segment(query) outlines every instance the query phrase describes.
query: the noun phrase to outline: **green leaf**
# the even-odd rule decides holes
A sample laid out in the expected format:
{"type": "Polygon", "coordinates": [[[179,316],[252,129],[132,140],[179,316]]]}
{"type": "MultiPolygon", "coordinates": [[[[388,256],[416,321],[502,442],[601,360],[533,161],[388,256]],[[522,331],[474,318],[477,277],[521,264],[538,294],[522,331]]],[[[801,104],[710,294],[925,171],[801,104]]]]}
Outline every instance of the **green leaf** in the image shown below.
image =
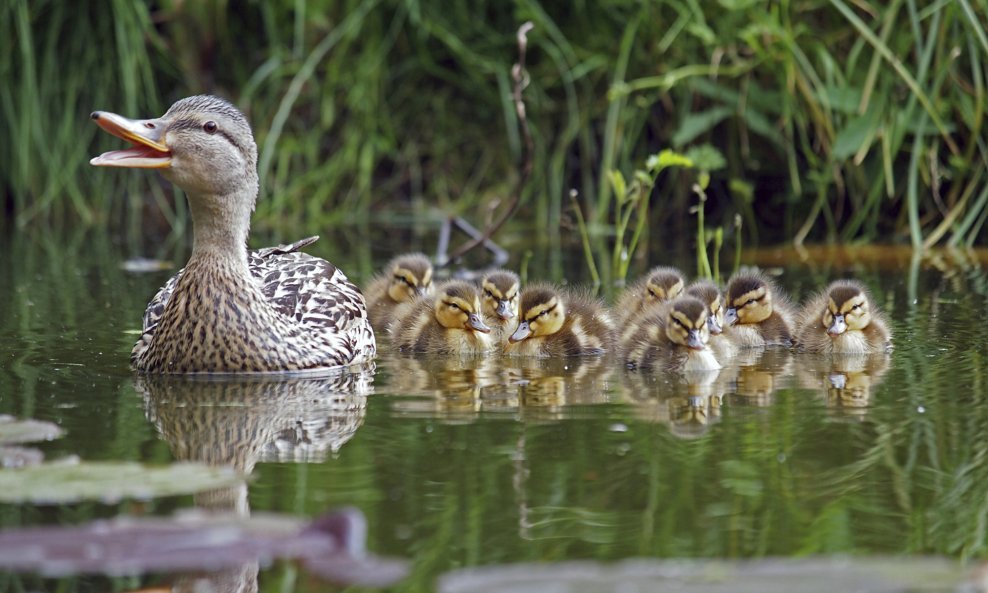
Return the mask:
{"type": "Polygon", "coordinates": [[[656,175],[663,170],[670,167],[677,167],[692,168],[694,165],[693,161],[685,155],[669,149],[665,149],[656,155],[652,155],[647,162],[649,170],[653,171],[656,175]]]}
{"type": "Polygon", "coordinates": [[[619,205],[627,199],[627,189],[626,182],[622,173],[618,170],[612,170],[608,172],[608,178],[612,188],[613,193],[619,205]]]}
{"type": "Polygon", "coordinates": [[[874,136],[874,130],[878,122],[874,111],[870,110],[863,115],[850,119],[843,128],[839,130],[835,138],[832,153],[836,160],[845,160],[852,156],[867,142],[874,136]]]}
{"type": "Polygon", "coordinates": [[[203,491],[236,486],[244,482],[244,476],[231,468],[210,466],[197,463],[179,463],[162,467],[149,467],[130,462],[83,462],[79,463],[47,463],[24,468],[0,470],[0,503],[61,504],[89,500],[111,503],[130,498],[140,499],[189,494],[203,491]]]}
{"type": "Polygon", "coordinates": [[[719,106],[700,113],[690,115],[683,118],[678,129],[673,135],[672,142],[674,146],[680,147],[692,141],[700,135],[709,131],[715,126],[735,112],[730,107],[719,106]]]}
{"type": "Polygon", "coordinates": [[[695,168],[708,172],[723,169],[726,165],[726,160],[718,149],[708,143],[690,148],[685,155],[691,160],[695,168]]]}

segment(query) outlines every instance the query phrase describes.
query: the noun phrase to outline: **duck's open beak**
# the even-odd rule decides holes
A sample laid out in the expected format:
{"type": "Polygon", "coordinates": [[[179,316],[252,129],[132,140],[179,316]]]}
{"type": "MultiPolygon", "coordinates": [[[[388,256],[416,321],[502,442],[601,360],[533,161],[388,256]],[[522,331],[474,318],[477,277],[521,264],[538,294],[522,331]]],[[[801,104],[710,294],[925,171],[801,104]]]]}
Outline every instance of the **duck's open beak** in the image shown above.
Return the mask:
{"type": "Polygon", "coordinates": [[[109,133],[131,143],[132,148],[107,152],[90,160],[90,165],[135,168],[167,168],[171,166],[171,152],[162,141],[162,133],[165,124],[160,120],[132,120],[110,112],[95,111],[90,115],[96,124],[109,133]]]}
{"type": "Polygon", "coordinates": [[[509,338],[509,342],[516,343],[524,340],[530,336],[531,332],[530,325],[528,321],[522,321],[519,325],[516,330],[509,338]]]}

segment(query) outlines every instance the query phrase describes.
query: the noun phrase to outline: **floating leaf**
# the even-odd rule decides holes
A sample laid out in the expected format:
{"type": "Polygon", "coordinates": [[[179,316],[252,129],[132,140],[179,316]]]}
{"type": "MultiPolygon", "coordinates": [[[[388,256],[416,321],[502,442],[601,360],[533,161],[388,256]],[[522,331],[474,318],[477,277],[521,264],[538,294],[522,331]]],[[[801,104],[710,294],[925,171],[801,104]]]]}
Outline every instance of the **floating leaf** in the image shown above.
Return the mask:
{"type": "Polygon", "coordinates": [[[338,583],[383,587],[399,580],[408,572],[404,561],[379,559],[366,555],[366,523],[362,512],[347,508],[307,523],[289,516],[261,515],[250,518],[188,511],[173,518],[121,518],[78,526],[40,527],[0,531],[0,569],[36,572],[52,576],[91,573],[114,575],[136,575],[154,572],[183,571],[215,571],[257,562],[266,564],[276,558],[298,558],[314,574],[338,583]]]}
{"type": "Polygon", "coordinates": [[[17,444],[52,440],[62,435],[62,429],[50,422],[29,419],[25,420],[17,420],[11,416],[0,415],[0,444],[17,444]]]}
{"type": "Polygon", "coordinates": [[[0,470],[0,502],[14,503],[55,504],[69,503],[84,500],[97,500],[107,503],[113,503],[126,498],[147,499],[157,497],[188,494],[239,485],[244,481],[243,475],[228,467],[218,467],[195,463],[179,463],[162,467],[148,467],[132,462],[83,462],[74,464],[48,463],[17,469],[0,470]]]}

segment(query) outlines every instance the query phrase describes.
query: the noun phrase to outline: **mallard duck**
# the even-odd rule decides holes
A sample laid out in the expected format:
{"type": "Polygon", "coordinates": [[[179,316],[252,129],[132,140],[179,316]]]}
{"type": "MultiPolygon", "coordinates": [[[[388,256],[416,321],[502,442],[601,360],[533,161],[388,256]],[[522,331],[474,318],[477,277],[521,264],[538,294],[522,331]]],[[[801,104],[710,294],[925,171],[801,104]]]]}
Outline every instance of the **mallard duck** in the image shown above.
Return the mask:
{"type": "Polygon", "coordinates": [[[797,346],[805,351],[847,354],[867,354],[885,352],[891,349],[891,334],[887,319],[874,305],[866,288],[858,282],[851,280],[839,280],[832,283],[824,290],[809,300],[801,310],[798,317],[797,346]]]}
{"type": "Polygon", "coordinates": [[[516,330],[508,339],[509,343],[505,348],[505,354],[520,356],[557,357],[564,356],[600,355],[613,347],[614,336],[612,320],[602,303],[586,294],[568,291],[546,284],[537,284],[526,288],[521,294],[519,324],[516,330]]]}
{"type": "Polygon", "coordinates": [[[777,345],[790,346],[792,342],[792,315],[787,296],[765,276],[759,273],[744,273],[733,276],[729,281],[727,287],[727,308],[725,315],[728,336],[738,347],[755,347],[767,345],[777,345]]]}
{"type": "Polygon", "coordinates": [[[736,351],[736,347],[724,334],[724,319],[725,311],[723,294],[716,284],[708,280],[696,280],[685,289],[684,294],[696,298],[708,306],[708,326],[710,337],[708,345],[714,353],[718,361],[723,363],[733,357],[736,351]]]}
{"type": "Polygon", "coordinates": [[[365,289],[369,318],[375,330],[379,332],[385,331],[393,317],[395,307],[401,303],[407,302],[421,296],[433,294],[433,267],[428,257],[420,253],[411,253],[397,256],[386,265],[383,272],[372,279],[365,289]]]}
{"type": "Polygon", "coordinates": [[[192,254],[184,269],[177,275],[170,291],[160,293],[151,306],[162,309],[152,325],[145,325],[131,356],[132,367],[147,373],[210,373],[271,372],[336,367],[373,360],[377,348],[361,292],[332,263],[293,250],[251,259],[245,246],[258,190],[257,151],[249,123],[243,114],[230,103],[214,96],[194,96],[177,101],[160,119],[133,120],[111,113],[96,111],[90,117],[104,130],[133,144],[132,148],[108,152],[91,160],[91,165],[158,169],[165,178],[186,191],[192,216],[194,236],[192,254]]]}
{"type": "Polygon", "coordinates": [[[638,280],[626,288],[615,304],[614,310],[617,327],[627,327],[628,320],[640,314],[654,304],[670,301],[681,294],[685,285],[685,277],[677,268],[664,266],[659,266],[653,268],[638,280]]]}
{"type": "Polygon", "coordinates": [[[483,322],[479,295],[475,286],[462,281],[450,281],[436,287],[436,294],[402,305],[396,309],[390,329],[392,343],[401,351],[440,354],[469,354],[486,352],[494,346],[490,336],[491,328],[483,322]]]}
{"type": "Polygon", "coordinates": [[[480,285],[482,293],[481,298],[485,321],[492,327],[492,339],[497,344],[503,345],[507,343],[507,339],[517,326],[518,322],[520,287],[520,278],[513,272],[499,269],[486,273],[481,279],[480,285]]]}
{"type": "Polygon", "coordinates": [[[628,368],[657,369],[668,371],[713,371],[722,368],[711,349],[707,347],[710,336],[708,306],[697,298],[684,295],[656,308],[633,322],[637,329],[622,343],[621,356],[628,368]]]}

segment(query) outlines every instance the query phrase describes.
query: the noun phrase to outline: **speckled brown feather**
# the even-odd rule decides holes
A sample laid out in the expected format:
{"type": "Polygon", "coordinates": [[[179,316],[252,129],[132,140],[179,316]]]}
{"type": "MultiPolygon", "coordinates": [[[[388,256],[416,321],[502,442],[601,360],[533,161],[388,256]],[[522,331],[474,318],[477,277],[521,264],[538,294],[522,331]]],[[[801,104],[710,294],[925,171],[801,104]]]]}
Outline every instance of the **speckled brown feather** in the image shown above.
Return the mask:
{"type": "Polygon", "coordinates": [[[160,289],[148,306],[143,319],[143,333],[132,352],[131,362],[138,370],[173,373],[215,372],[266,372],[330,367],[348,364],[355,359],[371,360],[375,351],[375,343],[360,291],[332,263],[297,251],[317,239],[309,238],[292,244],[267,248],[249,253],[248,260],[251,278],[243,279],[218,267],[190,265],[179,271],[160,289]],[[275,315],[266,314],[265,308],[253,306],[260,296],[275,315]],[[195,277],[185,278],[191,266],[195,277]],[[170,310],[174,317],[170,321],[165,312],[170,310]]]}

